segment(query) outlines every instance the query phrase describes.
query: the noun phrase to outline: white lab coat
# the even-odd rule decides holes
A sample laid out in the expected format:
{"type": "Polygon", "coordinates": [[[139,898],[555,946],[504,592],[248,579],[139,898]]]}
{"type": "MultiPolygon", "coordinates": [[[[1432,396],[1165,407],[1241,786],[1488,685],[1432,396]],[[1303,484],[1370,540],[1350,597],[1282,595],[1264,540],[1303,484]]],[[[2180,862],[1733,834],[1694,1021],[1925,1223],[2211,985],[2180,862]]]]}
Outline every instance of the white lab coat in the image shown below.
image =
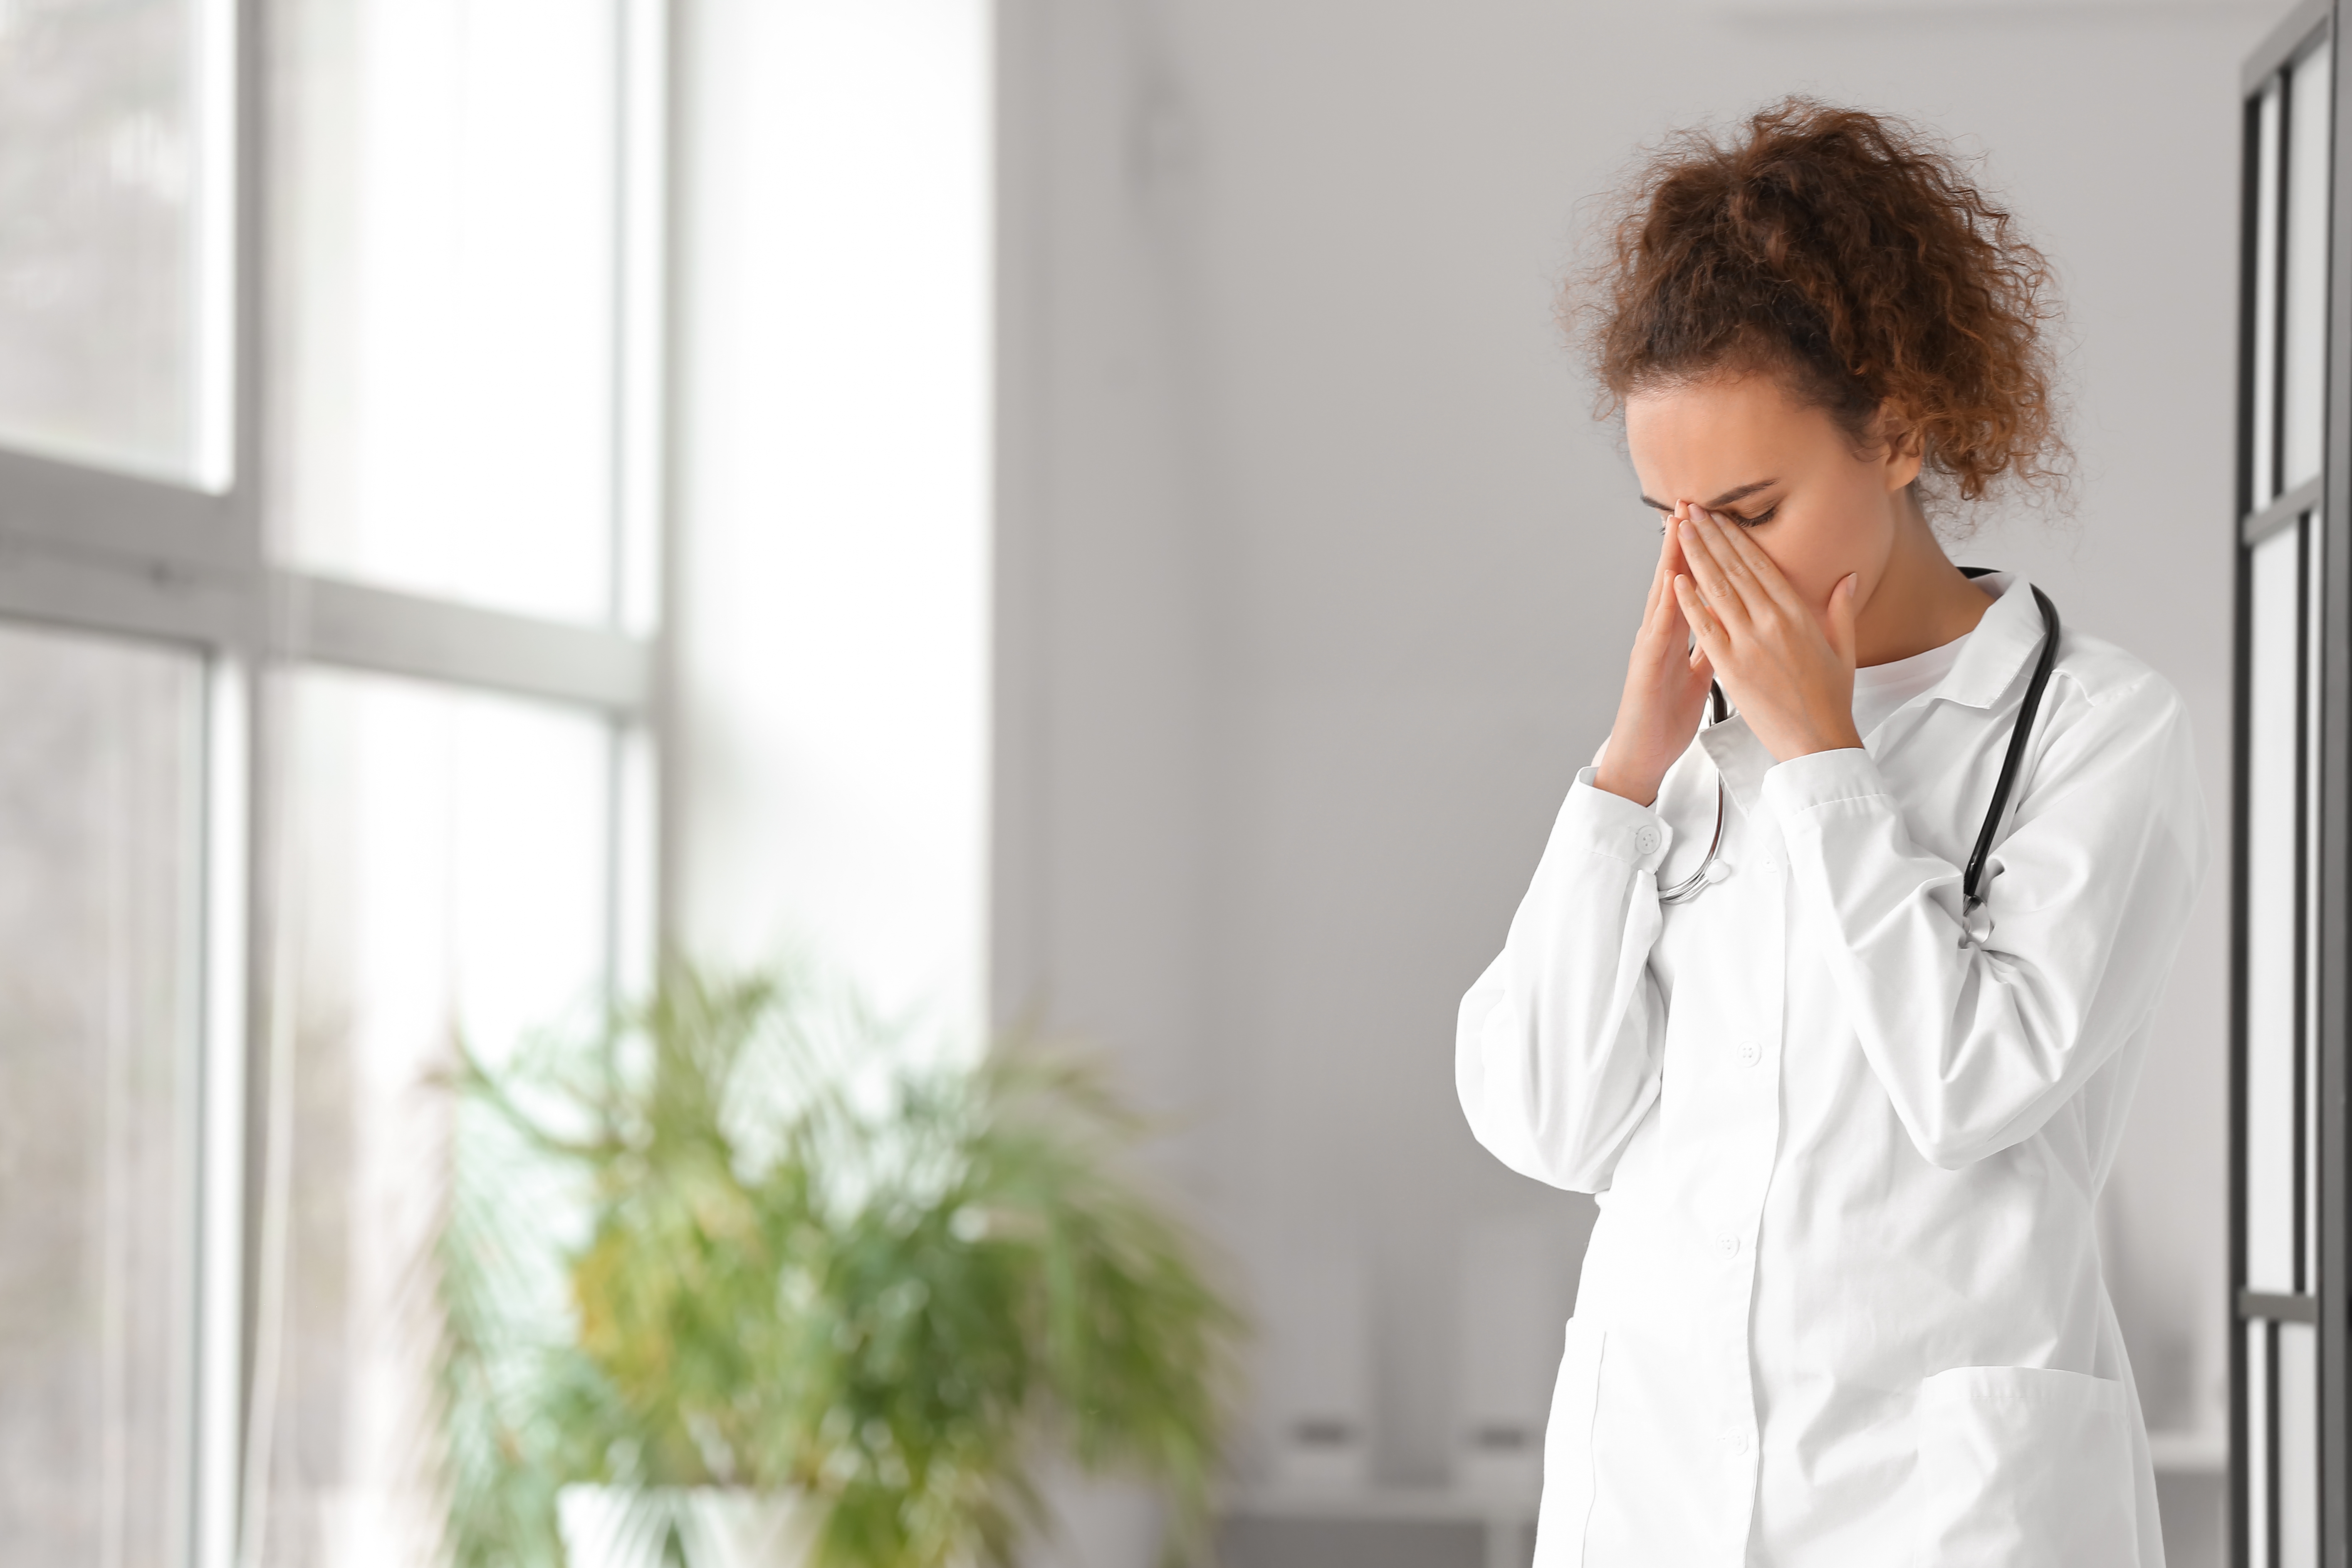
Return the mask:
{"type": "Polygon", "coordinates": [[[2068,628],[1986,878],[1992,932],[1980,949],[1960,943],[1961,871],[1989,803],[2042,631],[2026,583],[1988,577],[1999,595],[1947,677],[1847,749],[1778,763],[1738,718],[1702,731],[1648,809],[1593,787],[1588,768],[1571,789],[1502,952],[1462,1002],[1456,1088],[1478,1140],[1517,1172],[1601,1196],[1548,1429],[1537,1568],[1890,1567],[2161,1568],[2153,1477],[2136,1392],[2099,1265],[2093,1207],[2114,1159],[2154,1014],[2208,860],[2206,827],[2184,707],[2170,685],[2125,652],[2068,628]],[[1696,868],[1712,830],[1718,773],[1730,795],[1722,856],[1731,875],[1688,904],[1662,907],[1656,892],[1696,868]]]}

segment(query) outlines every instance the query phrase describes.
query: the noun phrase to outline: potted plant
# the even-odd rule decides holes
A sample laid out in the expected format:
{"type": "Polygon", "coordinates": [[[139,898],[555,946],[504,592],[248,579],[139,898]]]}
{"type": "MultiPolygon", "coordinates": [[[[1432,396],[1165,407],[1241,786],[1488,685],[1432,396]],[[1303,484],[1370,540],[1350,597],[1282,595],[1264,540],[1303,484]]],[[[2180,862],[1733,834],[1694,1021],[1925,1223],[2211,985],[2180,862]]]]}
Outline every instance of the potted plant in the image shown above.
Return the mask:
{"type": "Polygon", "coordinates": [[[717,1568],[730,1556],[826,1568],[932,1568],[1003,1563],[1043,1518],[1034,1467],[1058,1449],[1089,1470],[1119,1469],[1157,1481],[1171,1501],[1171,1556],[1200,1542],[1239,1328],[1185,1230],[1122,1164],[1139,1127],[1086,1068],[1006,1048],[974,1065],[915,1060],[859,1011],[772,974],[719,982],[680,967],[647,1003],[576,1049],[545,1045],[495,1070],[467,1056],[459,1071],[456,1177],[436,1271],[445,1336],[441,1388],[452,1556],[458,1568],[529,1568],[562,1562],[567,1525],[575,1552],[717,1568]]]}

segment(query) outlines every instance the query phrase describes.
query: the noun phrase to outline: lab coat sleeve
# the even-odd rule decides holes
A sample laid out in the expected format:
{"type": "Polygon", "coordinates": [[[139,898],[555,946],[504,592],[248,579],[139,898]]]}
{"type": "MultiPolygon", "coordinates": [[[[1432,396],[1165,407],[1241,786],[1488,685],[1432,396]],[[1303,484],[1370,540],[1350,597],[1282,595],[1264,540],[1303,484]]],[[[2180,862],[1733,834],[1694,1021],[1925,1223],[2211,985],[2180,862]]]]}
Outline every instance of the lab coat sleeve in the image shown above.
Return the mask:
{"type": "Polygon", "coordinates": [[[2207,837],[2185,710],[2169,686],[2152,674],[2095,700],[2075,691],[2060,709],[2014,806],[2011,829],[1990,855],[1984,892],[1994,929],[1982,947],[1961,945],[1962,868],[1915,843],[1876,764],[1864,750],[1835,750],[1789,760],[1766,773],[1762,792],[1781,823],[1798,896],[1832,934],[1827,957],[1867,1059],[1919,1153],[1941,1168],[1958,1168],[2031,1137],[2144,1026],[2158,1001],[2205,870],[2207,837]]]}
{"type": "Polygon", "coordinates": [[[1665,1005],[1648,959],[1662,923],[1654,875],[1671,843],[1671,828],[1656,812],[1595,787],[1588,767],[1571,788],[1501,952],[1464,997],[1459,1013],[1455,1058],[1457,1090],[1471,1129],[1481,1142],[1512,1169],[1557,1186],[1592,1193],[1606,1188],[1618,1154],[1657,1096],[1665,1005]]]}

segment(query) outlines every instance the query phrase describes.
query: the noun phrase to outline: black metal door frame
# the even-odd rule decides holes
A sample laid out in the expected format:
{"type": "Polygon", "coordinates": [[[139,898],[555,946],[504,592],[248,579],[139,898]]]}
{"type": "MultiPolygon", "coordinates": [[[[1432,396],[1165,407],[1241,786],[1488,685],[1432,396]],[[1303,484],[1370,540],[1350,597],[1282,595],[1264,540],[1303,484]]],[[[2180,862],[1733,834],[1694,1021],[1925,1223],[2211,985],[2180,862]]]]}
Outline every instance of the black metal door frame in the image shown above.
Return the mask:
{"type": "MultiPolygon", "coordinates": [[[[2352,117],[2342,112],[2344,61],[2331,56],[2331,168],[2326,275],[2326,348],[2321,479],[2273,497],[2254,496],[2260,97],[2269,83],[2320,39],[2341,37],[2337,0],[2304,0],[2247,61],[2242,78],[2242,179],[2236,518],[2230,1177],[2231,1560],[2242,1568],[2273,1568],[2279,1549],[2276,1339],[2280,1322],[2313,1322],[2316,1329],[2319,1562],[2334,1568],[2352,1568],[2352,1468],[2347,1463],[2347,1336],[2345,1044],[2352,974],[2352,338],[2339,325],[2352,321],[2352,117]],[[2298,967],[2297,1007],[2308,997],[2316,1017],[2298,1017],[2298,1049],[2309,1050],[2308,1074],[2317,1145],[2309,1220],[2316,1245],[2316,1280],[2303,1279],[2300,1236],[2295,1294],[2259,1294],[2247,1289],[2246,1161],[2249,781],[2253,544],[2279,528],[2294,525],[2317,504],[2319,581],[2306,584],[2304,638],[2317,638],[2317,659],[2299,659],[2302,679],[2317,684],[2299,706],[2308,726],[2302,741],[2314,790],[2302,818],[2315,854],[2298,853],[2299,866],[2315,868],[2316,887],[2298,884],[2298,967]],[[2268,1323],[2266,1475],[2258,1488],[2249,1472],[2250,1421],[2246,1323],[2268,1323]],[[2270,1561],[2252,1561],[2250,1525],[2257,1510],[2267,1517],[2270,1561]]],[[[2284,351],[2272,353],[2272,440],[2280,441],[2285,423],[2284,351]]],[[[2286,202],[2277,208],[2275,320],[2285,317],[2286,202]]],[[[2278,190],[2287,189],[2287,101],[2280,109],[2278,190]]],[[[2303,1159],[2296,1158],[2297,1210],[2303,1210],[2303,1159]]],[[[2274,447],[2267,470],[2280,476],[2282,453],[2274,447]]],[[[2300,1145],[2306,1119],[2297,1110],[2294,1134],[2300,1145]]]]}

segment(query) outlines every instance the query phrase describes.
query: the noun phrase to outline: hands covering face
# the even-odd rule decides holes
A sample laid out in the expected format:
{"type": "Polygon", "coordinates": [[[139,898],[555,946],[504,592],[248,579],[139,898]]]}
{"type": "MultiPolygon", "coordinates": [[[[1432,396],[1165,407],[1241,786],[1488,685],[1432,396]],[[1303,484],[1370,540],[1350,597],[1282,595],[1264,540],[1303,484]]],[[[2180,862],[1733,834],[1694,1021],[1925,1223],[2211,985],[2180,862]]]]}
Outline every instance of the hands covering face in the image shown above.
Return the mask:
{"type": "Polygon", "coordinates": [[[1671,579],[1675,601],[1695,643],[1687,658],[1693,669],[1709,671],[1778,762],[1826,750],[1859,748],[1862,743],[1853,721],[1857,576],[1849,573],[1832,589],[1826,607],[1808,604],[1739,526],[1685,501],[1668,525],[1670,538],[1678,542],[1685,569],[1671,579]]]}
{"type": "Polygon", "coordinates": [[[1611,738],[1596,771],[1595,784],[1645,805],[1654,801],[1665,772],[1687,747],[1696,730],[1710,679],[1717,680],[1776,760],[1862,744],[1852,720],[1856,577],[1841,579],[1822,609],[1807,604],[1766,553],[1747,538],[1740,527],[1686,501],[1669,518],[1611,738]]]}

